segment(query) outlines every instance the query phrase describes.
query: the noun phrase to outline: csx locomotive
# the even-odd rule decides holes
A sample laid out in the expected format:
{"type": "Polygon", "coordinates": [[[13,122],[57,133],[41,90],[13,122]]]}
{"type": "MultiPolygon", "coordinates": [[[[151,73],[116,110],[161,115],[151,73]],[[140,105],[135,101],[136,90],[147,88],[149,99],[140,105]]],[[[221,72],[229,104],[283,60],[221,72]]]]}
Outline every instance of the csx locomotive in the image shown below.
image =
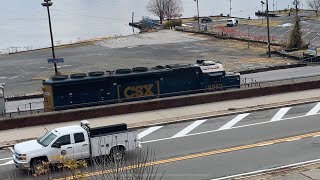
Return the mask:
{"type": "Polygon", "coordinates": [[[115,71],[109,71],[105,72],[101,71],[85,73],[81,73],[68,75],[53,76],[52,78],[43,81],[44,103],[45,112],[76,108],[123,102],[149,99],[188,94],[211,91],[222,90],[232,88],[240,88],[240,73],[227,73],[223,68],[222,64],[211,61],[203,60],[199,60],[194,64],[177,64],[162,66],[158,66],[150,68],[142,67],[137,67],[130,69],[119,69],[115,71]]]}

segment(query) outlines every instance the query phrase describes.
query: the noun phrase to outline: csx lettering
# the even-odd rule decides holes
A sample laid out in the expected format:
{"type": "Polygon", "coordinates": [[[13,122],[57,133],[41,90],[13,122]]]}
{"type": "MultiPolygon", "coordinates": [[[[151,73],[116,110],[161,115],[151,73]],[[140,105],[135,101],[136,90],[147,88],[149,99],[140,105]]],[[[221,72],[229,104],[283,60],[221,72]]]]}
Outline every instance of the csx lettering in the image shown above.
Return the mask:
{"type": "Polygon", "coordinates": [[[124,96],[127,98],[141,97],[144,96],[151,96],[155,94],[152,92],[153,84],[148,84],[146,85],[134,86],[130,86],[126,88],[125,88],[124,92],[124,96]]]}
{"type": "Polygon", "coordinates": [[[222,84],[216,84],[214,85],[209,85],[208,88],[209,90],[213,90],[222,88],[222,84]]]}

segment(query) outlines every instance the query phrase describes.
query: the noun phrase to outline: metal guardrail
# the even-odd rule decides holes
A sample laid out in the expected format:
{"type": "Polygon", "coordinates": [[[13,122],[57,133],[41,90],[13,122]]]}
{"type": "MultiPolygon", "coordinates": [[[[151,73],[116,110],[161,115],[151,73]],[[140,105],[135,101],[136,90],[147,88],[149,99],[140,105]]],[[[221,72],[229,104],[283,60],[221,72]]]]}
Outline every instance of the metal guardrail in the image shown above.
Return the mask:
{"type": "Polygon", "coordinates": [[[241,87],[243,88],[258,87],[275,86],[275,85],[288,84],[298,83],[307,81],[311,81],[320,80],[320,75],[315,75],[313,76],[303,76],[292,78],[285,78],[277,80],[265,81],[257,81],[252,78],[242,78],[241,81],[241,87]]]}
{"type": "Polygon", "coordinates": [[[12,118],[16,117],[29,115],[36,114],[44,113],[44,109],[34,109],[32,110],[24,111],[14,112],[4,113],[0,115],[0,119],[3,118],[12,118]]]}

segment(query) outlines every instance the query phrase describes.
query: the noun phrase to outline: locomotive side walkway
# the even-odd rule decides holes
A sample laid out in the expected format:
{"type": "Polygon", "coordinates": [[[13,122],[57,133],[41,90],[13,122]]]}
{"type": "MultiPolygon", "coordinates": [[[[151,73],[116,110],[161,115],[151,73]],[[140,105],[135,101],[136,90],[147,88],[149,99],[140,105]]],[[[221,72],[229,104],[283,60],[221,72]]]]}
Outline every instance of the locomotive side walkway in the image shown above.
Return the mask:
{"type": "MultiPolygon", "coordinates": [[[[320,89],[311,89],[313,90],[302,91],[266,96],[235,100],[212,103],[190,106],[168,109],[122,115],[90,119],[89,119],[92,127],[103,126],[119,123],[127,123],[129,127],[144,127],[153,126],[157,124],[167,124],[203,118],[210,117],[221,116],[229,114],[235,114],[248,111],[253,111],[263,109],[273,108],[293,105],[320,101],[320,89]]],[[[35,138],[42,135],[47,131],[57,127],[81,123],[78,121],[72,121],[74,122],[52,124],[48,125],[23,128],[0,131],[0,147],[13,144],[18,140],[35,138]]]]}

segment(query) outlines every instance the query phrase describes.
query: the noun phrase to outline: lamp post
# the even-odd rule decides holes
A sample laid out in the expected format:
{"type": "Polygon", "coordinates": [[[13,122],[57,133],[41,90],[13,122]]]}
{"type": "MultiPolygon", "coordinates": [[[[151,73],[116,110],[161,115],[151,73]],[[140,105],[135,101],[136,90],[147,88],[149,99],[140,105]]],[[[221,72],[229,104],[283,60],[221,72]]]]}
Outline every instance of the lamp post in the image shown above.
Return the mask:
{"type": "Polygon", "coordinates": [[[271,56],[271,52],[270,39],[270,34],[269,19],[269,13],[268,0],[266,0],[266,6],[267,20],[267,26],[268,40],[268,58],[272,57],[271,56]]]}
{"type": "Polygon", "coordinates": [[[199,10],[199,5],[198,1],[200,0],[195,0],[197,4],[197,12],[198,26],[198,31],[200,31],[200,23],[199,10]]]}
{"type": "Polygon", "coordinates": [[[262,25],[263,23],[263,5],[266,4],[262,1],[261,0],[262,12],[262,17],[261,15],[262,21],[262,25]]]}
{"type": "MultiPolygon", "coordinates": [[[[43,6],[47,8],[48,17],[49,23],[50,34],[51,40],[52,54],[54,60],[55,58],[55,52],[54,45],[53,36],[52,29],[51,20],[49,7],[53,5],[54,4],[50,1],[52,0],[44,0],[44,2],[40,4],[43,6]]],[[[54,61],[55,74],[56,76],[58,72],[57,69],[57,65],[54,61]]]]}
{"type": "Polygon", "coordinates": [[[250,27],[248,23],[248,30],[247,28],[248,32],[248,39],[247,37],[248,41],[248,48],[250,48],[250,27]]]}
{"type": "Polygon", "coordinates": [[[275,5],[274,0],[273,1],[273,13],[275,13],[275,5]]]}
{"type": "Polygon", "coordinates": [[[230,1],[230,11],[229,16],[232,17],[231,13],[232,9],[232,5],[231,0],[230,1]]]}

